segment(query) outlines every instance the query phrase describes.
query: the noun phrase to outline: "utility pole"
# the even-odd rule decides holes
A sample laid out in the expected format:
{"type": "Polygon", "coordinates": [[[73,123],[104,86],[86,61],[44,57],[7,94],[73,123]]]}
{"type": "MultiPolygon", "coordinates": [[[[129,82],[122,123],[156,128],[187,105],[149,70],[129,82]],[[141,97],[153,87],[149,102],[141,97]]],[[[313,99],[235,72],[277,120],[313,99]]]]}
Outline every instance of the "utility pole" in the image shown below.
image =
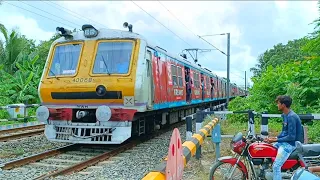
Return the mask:
{"type": "Polygon", "coordinates": [[[226,107],[228,107],[230,94],[230,33],[227,33],[227,94],[226,107]]]}
{"type": "Polygon", "coordinates": [[[221,52],[223,54],[227,56],[227,88],[226,92],[227,96],[226,103],[226,109],[227,107],[229,102],[230,94],[230,33],[223,33],[219,34],[207,35],[197,36],[209,44],[217,50],[221,52]],[[217,48],[212,44],[206,40],[201,37],[208,36],[215,36],[217,35],[227,35],[227,54],[224,53],[224,52],[217,48]]]}
{"type": "Polygon", "coordinates": [[[247,81],[246,76],[246,70],[245,72],[245,96],[246,94],[246,88],[247,90],[246,85],[246,79],[247,81]]]}

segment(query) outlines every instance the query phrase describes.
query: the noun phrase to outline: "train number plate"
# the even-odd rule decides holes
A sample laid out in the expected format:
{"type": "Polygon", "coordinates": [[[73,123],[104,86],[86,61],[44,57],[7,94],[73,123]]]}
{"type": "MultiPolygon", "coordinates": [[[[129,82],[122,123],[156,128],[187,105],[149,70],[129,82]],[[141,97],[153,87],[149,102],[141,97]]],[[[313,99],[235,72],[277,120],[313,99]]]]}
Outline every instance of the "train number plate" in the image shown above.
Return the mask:
{"type": "Polygon", "coordinates": [[[93,80],[93,78],[74,78],[72,81],[75,83],[81,83],[86,82],[84,83],[88,82],[92,82],[93,80]]]}

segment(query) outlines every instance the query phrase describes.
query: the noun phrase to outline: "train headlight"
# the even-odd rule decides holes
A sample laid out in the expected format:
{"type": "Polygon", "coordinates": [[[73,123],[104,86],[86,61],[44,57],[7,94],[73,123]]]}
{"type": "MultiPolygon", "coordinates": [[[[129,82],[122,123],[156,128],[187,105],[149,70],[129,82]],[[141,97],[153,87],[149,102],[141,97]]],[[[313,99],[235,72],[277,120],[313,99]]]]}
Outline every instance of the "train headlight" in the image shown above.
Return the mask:
{"type": "Polygon", "coordinates": [[[37,108],[36,113],[36,118],[37,118],[39,122],[42,122],[46,123],[49,117],[49,109],[45,106],[41,106],[37,108]]]}
{"type": "Polygon", "coordinates": [[[107,106],[103,105],[104,106],[99,106],[96,111],[96,118],[100,121],[106,122],[107,121],[111,118],[112,113],[111,109],[107,106]]]}
{"type": "Polygon", "coordinates": [[[98,30],[96,29],[91,25],[86,24],[82,26],[82,30],[84,31],[84,36],[88,38],[96,37],[98,34],[98,30]]]}

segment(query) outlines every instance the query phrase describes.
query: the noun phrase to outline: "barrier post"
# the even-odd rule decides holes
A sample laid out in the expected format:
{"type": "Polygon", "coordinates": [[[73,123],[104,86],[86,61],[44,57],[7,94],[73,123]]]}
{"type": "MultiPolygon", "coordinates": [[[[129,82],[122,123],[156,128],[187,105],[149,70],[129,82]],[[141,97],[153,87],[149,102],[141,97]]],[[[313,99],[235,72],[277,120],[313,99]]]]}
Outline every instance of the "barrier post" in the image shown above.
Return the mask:
{"type": "Polygon", "coordinates": [[[186,140],[189,141],[191,139],[192,135],[192,117],[188,116],[187,118],[186,116],[186,140]]]}
{"type": "Polygon", "coordinates": [[[248,119],[249,117],[248,124],[248,129],[252,128],[251,129],[251,135],[255,135],[255,131],[254,120],[254,115],[252,110],[248,110],[248,119]]]}
{"type": "MultiPolygon", "coordinates": [[[[198,109],[196,113],[196,132],[198,132],[202,127],[203,117],[203,113],[198,109]]],[[[196,159],[199,159],[201,155],[201,145],[198,146],[200,147],[196,149],[196,159]]]]}
{"type": "Polygon", "coordinates": [[[304,140],[304,144],[307,144],[308,142],[307,129],[308,127],[307,126],[303,126],[303,134],[304,140]]]}
{"type": "Polygon", "coordinates": [[[220,123],[218,123],[218,125],[217,123],[212,131],[212,142],[215,143],[216,149],[215,148],[216,156],[216,161],[220,156],[220,151],[221,135],[220,123]]]}
{"type": "MultiPolygon", "coordinates": [[[[267,114],[267,112],[262,112],[261,121],[261,132],[264,131],[268,132],[268,121],[269,117],[264,117],[263,114],[267,114]]],[[[262,135],[260,135],[264,138],[266,138],[266,136],[262,135]]]]}

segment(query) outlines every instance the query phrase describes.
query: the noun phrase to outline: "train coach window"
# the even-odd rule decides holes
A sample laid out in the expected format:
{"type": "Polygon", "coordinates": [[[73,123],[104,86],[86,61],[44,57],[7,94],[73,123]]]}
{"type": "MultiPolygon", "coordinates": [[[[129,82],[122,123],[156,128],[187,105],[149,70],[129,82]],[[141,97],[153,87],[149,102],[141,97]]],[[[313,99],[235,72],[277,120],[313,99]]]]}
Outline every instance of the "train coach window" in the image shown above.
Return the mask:
{"type": "Polygon", "coordinates": [[[194,77],[193,80],[194,78],[194,85],[196,88],[200,88],[199,75],[200,74],[195,72],[193,73],[194,77]]]}
{"type": "Polygon", "coordinates": [[[54,55],[52,61],[51,66],[49,72],[49,76],[69,75],[74,75],[76,72],[77,67],[82,46],[82,44],[68,44],[64,45],[60,45],[55,47],[54,55]]]}
{"type": "Polygon", "coordinates": [[[98,46],[98,49],[96,54],[94,66],[93,71],[94,74],[127,74],[129,69],[131,59],[133,44],[132,42],[100,42],[98,46]]]}
{"type": "Polygon", "coordinates": [[[178,86],[184,87],[183,86],[182,72],[182,68],[181,67],[177,67],[178,82],[178,86]]]}
{"type": "Polygon", "coordinates": [[[177,67],[175,65],[171,65],[171,71],[173,83],[174,86],[178,86],[177,75],[177,67]]]}

